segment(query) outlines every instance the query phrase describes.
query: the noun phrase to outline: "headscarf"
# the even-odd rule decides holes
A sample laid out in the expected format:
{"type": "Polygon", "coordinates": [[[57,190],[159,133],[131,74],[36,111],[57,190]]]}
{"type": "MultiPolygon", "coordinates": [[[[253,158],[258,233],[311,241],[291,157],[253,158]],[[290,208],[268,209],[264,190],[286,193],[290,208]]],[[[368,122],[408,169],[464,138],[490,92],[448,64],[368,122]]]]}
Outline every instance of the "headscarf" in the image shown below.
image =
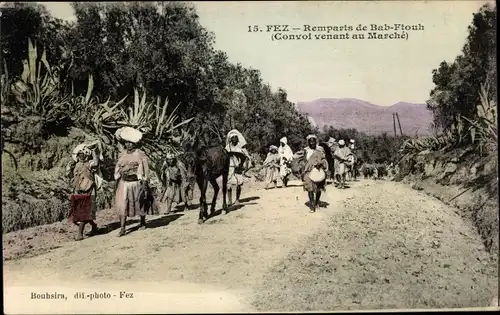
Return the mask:
{"type": "Polygon", "coordinates": [[[309,135],[306,137],[307,142],[308,141],[311,139],[315,139],[318,140],[317,136],[315,135],[311,135],[313,134],[309,135]]]}
{"type": "Polygon", "coordinates": [[[92,154],[90,149],[87,146],[87,144],[83,143],[75,147],[75,148],[72,153],[72,157],[75,162],[78,162],[78,155],[79,153],[83,153],[85,156],[89,156],[92,154]]]}
{"type": "MultiPolygon", "coordinates": [[[[321,146],[317,145],[315,149],[311,149],[308,144],[308,146],[305,149],[306,156],[305,154],[306,160],[308,160],[315,151],[319,151],[323,152],[323,148],[321,146]]],[[[317,142],[318,140],[318,139],[316,135],[311,135],[307,136],[306,140],[309,142],[310,139],[316,139],[317,142]]]]}
{"type": "Polygon", "coordinates": [[[293,158],[293,152],[290,147],[287,143],[287,139],[288,138],[284,137],[279,141],[285,144],[284,146],[280,146],[278,150],[278,154],[279,153],[281,158],[283,163],[283,158],[288,159],[286,160],[291,161],[293,158]]]}
{"type": "Polygon", "coordinates": [[[265,160],[263,164],[266,166],[272,164],[276,165],[274,166],[279,166],[280,159],[280,155],[278,153],[274,153],[270,152],[274,149],[274,150],[278,150],[278,147],[274,146],[276,145],[271,145],[269,149],[269,151],[265,160]]]}
{"type": "MultiPolygon", "coordinates": [[[[245,139],[241,133],[238,130],[234,129],[227,134],[226,141],[226,146],[225,148],[227,152],[231,152],[240,153],[246,156],[248,160],[247,162],[251,161],[251,157],[249,153],[245,147],[247,143],[245,139]],[[238,144],[234,147],[231,142],[231,138],[235,136],[238,137],[238,144]]],[[[234,158],[238,159],[239,158],[233,157],[234,158]]]]}
{"type": "Polygon", "coordinates": [[[235,136],[238,138],[238,142],[237,147],[242,148],[247,144],[246,140],[245,139],[241,133],[238,130],[234,129],[227,134],[226,141],[226,149],[229,150],[229,148],[233,147],[233,145],[231,143],[231,138],[235,136]]]}
{"type": "Polygon", "coordinates": [[[339,143],[339,145],[344,145],[343,147],[338,147],[333,154],[342,159],[346,159],[350,154],[352,154],[351,150],[346,146],[345,146],[345,142],[344,140],[340,140],[339,143]]]}

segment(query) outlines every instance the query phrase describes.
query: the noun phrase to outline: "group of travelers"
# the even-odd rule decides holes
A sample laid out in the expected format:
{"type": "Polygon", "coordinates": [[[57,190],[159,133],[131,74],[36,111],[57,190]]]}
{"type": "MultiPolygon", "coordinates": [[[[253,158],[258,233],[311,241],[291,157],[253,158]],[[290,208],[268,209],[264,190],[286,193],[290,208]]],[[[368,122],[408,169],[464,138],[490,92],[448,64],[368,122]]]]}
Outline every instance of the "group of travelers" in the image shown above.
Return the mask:
{"type": "Polygon", "coordinates": [[[349,145],[346,144],[345,140],[341,139],[337,142],[335,138],[330,137],[327,143],[331,151],[337,160],[346,160],[346,163],[335,163],[335,169],[332,173],[335,186],[342,189],[346,188],[346,181],[352,180],[352,179],[356,180],[356,174],[357,170],[355,169],[356,159],[356,151],[355,140],[353,139],[349,140],[349,145]]]}
{"type": "Polygon", "coordinates": [[[275,189],[279,185],[287,187],[288,182],[288,178],[291,173],[290,163],[293,159],[294,155],[292,150],[288,144],[288,141],[286,137],[280,138],[280,146],[270,145],[269,152],[263,164],[266,169],[265,189],[269,189],[272,184],[275,189]]]}
{"type": "Polygon", "coordinates": [[[265,188],[268,189],[272,186],[277,187],[280,181],[286,188],[289,175],[292,173],[291,164],[295,159],[303,159],[304,165],[300,175],[303,182],[304,190],[308,192],[309,206],[311,212],[315,212],[320,205],[321,192],[325,190],[327,175],[328,173],[332,175],[335,186],[342,189],[346,187],[346,180],[355,179],[355,172],[354,168],[355,158],[355,142],[352,138],[348,147],[343,139],[337,142],[334,138],[330,138],[327,143],[329,149],[335,161],[334,165],[334,169],[330,169],[323,147],[319,145],[317,136],[313,135],[309,135],[306,139],[308,146],[294,155],[292,149],[288,146],[286,137],[281,139],[279,148],[274,145],[270,146],[268,154],[264,163],[266,170],[265,188]]]}
{"type": "MultiPolygon", "coordinates": [[[[321,194],[325,189],[328,172],[334,175],[334,183],[341,188],[345,186],[345,179],[349,172],[349,167],[352,163],[354,140],[350,140],[350,147],[342,140],[336,141],[331,137],[327,143],[335,162],[335,170],[330,170],[323,147],[319,145],[317,136],[310,135],[306,138],[308,146],[298,154],[294,154],[286,137],[281,138],[279,146],[271,145],[264,163],[266,170],[265,188],[277,187],[278,183],[286,187],[292,170],[291,163],[297,159],[303,159],[303,167],[301,174],[304,190],[308,192],[310,212],[315,212],[320,205],[321,194]]],[[[115,206],[120,222],[119,236],[125,236],[126,230],[127,218],[140,216],[139,231],[146,228],[146,214],[152,212],[154,200],[151,196],[149,159],[140,147],[142,136],[140,131],[130,127],[123,127],[116,131],[115,136],[123,148],[117,159],[114,172],[114,178],[116,182],[115,206]]],[[[92,229],[88,236],[98,234],[98,228],[96,222],[96,195],[103,181],[98,170],[103,159],[101,148],[98,156],[98,142],[77,146],[73,152],[74,162],[68,170],[71,172],[73,190],[70,200],[70,220],[78,226],[76,240],[82,240],[86,224],[90,224],[92,229]]],[[[158,201],[167,205],[164,214],[170,213],[174,202],[188,208],[193,192],[187,169],[183,162],[175,154],[167,154],[161,169],[161,179],[164,189],[158,201]]],[[[235,205],[240,203],[242,187],[245,182],[245,173],[253,163],[246,146],[247,142],[244,136],[237,130],[232,130],[227,134],[225,149],[229,154],[228,191],[229,204],[232,204],[232,192],[235,187],[235,205]]]]}
{"type": "MultiPolygon", "coordinates": [[[[146,214],[153,207],[149,193],[149,165],[148,156],[139,148],[142,132],[130,127],[123,127],[116,131],[115,136],[124,148],[119,155],[115,166],[114,177],[116,183],[115,206],[120,222],[120,229],[118,236],[124,236],[127,218],[140,216],[139,230],[146,229],[146,214]]],[[[82,240],[85,226],[89,222],[93,230],[87,235],[91,236],[98,233],[96,221],[96,196],[103,179],[98,175],[100,163],[103,159],[101,150],[100,158],[97,157],[96,144],[82,144],[76,147],[73,153],[75,163],[72,173],[72,184],[73,192],[70,199],[70,220],[79,226],[76,240],[82,240]]]]}
{"type": "MultiPolygon", "coordinates": [[[[143,135],[140,131],[130,127],[123,127],[116,131],[115,136],[123,148],[119,155],[115,166],[114,177],[116,183],[115,206],[120,222],[120,229],[118,236],[125,236],[126,230],[127,218],[140,216],[139,230],[146,229],[146,215],[152,212],[155,201],[152,197],[149,185],[150,179],[149,159],[139,146],[143,135]]],[[[78,226],[76,240],[82,240],[86,224],[91,224],[92,229],[88,236],[92,236],[98,234],[98,228],[96,222],[96,196],[104,179],[99,175],[100,163],[103,159],[102,150],[99,158],[97,154],[98,150],[98,141],[88,144],[80,144],[73,150],[73,163],[68,165],[68,174],[71,179],[72,193],[70,197],[70,207],[69,220],[78,226]]],[[[184,208],[189,208],[189,201],[193,199],[192,181],[185,165],[174,153],[168,153],[161,168],[161,180],[165,190],[160,196],[159,201],[166,204],[164,215],[171,212],[173,203],[184,203],[184,208]]],[[[235,205],[239,203],[244,182],[244,173],[251,163],[251,158],[246,148],[247,141],[238,130],[231,130],[227,136],[225,149],[230,155],[230,162],[228,176],[228,191],[229,203],[232,204],[232,189],[236,189],[236,196],[235,205]]]]}

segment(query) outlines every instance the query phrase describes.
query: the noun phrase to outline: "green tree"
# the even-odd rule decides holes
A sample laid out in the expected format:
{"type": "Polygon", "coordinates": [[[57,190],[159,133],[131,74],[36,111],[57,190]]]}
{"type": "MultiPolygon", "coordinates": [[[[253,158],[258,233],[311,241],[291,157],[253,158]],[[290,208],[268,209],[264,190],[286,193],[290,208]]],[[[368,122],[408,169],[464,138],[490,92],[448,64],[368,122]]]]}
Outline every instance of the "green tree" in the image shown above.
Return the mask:
{"type": "Polygon", "coordinates": [[[481,84],[487,82],[494,88],[490,90],[490,97],[496,98],[496,7],[486,3],[478,12],[473,15],[472,23],[468,28],[469,33],[461,54],[457,57],[453,63],[442,62],[438,69],[433,70],[432,80],[436,87],[431,91],[427,107],[434,112],[434,124],[437,129],[447,130],[457,121],[458,114],[474,119],[476,114],[475,108],[480,102],[479,92],[481,84]]]}

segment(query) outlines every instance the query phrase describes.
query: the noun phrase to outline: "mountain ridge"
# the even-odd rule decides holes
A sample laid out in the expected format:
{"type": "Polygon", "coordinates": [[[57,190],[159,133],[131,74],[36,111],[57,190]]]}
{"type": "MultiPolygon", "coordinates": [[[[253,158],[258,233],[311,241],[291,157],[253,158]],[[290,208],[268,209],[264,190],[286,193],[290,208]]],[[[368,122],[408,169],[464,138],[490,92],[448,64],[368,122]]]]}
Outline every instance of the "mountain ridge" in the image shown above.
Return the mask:
{"type": "MultiPolygon", "coordinates": [[[[389,106],[378,105],[364,100],[353,98],[318,98],[318,99],[306,102],[300,101],[296,103],[296,107],[302,114],[306,114],[315,126],[322,128],[325,126],[331,126],[338,129],[343,129],[354,128],[361,132],[369,134],[380,134],[385,132],[392,135],[394,131],[392,113],[398,113],[403,134],[408,136],[433,134],[433,130],[431,126],[433,119],[432,111],[428,110],[426,104],[413,103],[401,101],[389,106]]],[[[396,120],[396,126],[397,134],[400,134],[398,125],[396,120]]]]}

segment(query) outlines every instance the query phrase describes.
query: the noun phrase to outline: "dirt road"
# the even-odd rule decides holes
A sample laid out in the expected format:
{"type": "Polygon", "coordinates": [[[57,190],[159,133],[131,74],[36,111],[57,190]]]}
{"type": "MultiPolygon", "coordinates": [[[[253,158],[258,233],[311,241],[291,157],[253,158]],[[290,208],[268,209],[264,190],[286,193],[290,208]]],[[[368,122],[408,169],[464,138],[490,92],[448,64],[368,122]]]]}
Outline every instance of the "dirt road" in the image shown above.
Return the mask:
{"type": "MultiPolygon", "coordinates": [[[[202,225],[196,224],[198,210],[149,218],[149,228],[144,231],[134,231],[122,238],[116,238],[117,230],[77,242],[61,243],[61,247],[38,256],[6,261],[4,265],[5,313],[38,311],[58,309],[59,313],[75,311],[108,313],[131,312],[228,312],[324,310],[388,308],[470,307],[489,306],[497,294],[497,264],[485,250],[479,236],[453,209],[432,198],[399,183],[380,181],[363,180],[352,184],[349,189],[339,190],[329,185],[323,199],[328,205],[311,215],[304,204],[306,195],[300,186],[265,191],[259,184],[244,193],[243,206],[224,216],[215,216],[202,225]],[[91,303],[72,299],[76,291],[94,292],[96,290],[115,292],[126,291],[135,293],[136,297],[112,302],[112,298],[91,303]],[[58,291],[65,291],[71,304],[60,301],[29,300],[31,292],[58,291]],[[14,296],[22,292],[26,297],[26,304],[14,296]]],[[[4,253],[15,243],[16,235],[10,232],[4,239],[4,253]]],[[[30,238],[43,238],[43,232],[30,238]]]]}

